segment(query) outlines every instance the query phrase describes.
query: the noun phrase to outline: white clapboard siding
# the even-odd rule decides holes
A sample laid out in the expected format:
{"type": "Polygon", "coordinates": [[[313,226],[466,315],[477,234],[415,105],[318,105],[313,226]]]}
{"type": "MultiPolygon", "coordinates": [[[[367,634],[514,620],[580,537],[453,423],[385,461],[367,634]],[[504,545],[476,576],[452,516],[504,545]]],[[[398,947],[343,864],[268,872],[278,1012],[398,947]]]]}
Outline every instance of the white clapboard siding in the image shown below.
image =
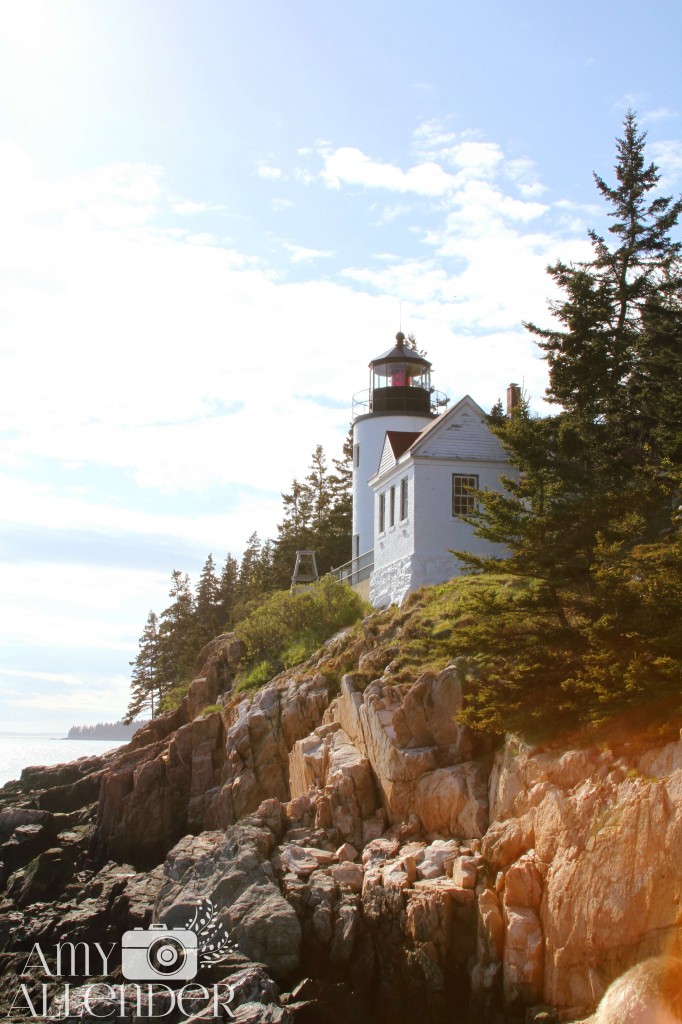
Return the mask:
{"type": "Polygon", "coordinates": [[[387,470],[391,468],[396,464],[396,460],[388,434],[385,439],[378,471],[380,475],[387,470]]]}

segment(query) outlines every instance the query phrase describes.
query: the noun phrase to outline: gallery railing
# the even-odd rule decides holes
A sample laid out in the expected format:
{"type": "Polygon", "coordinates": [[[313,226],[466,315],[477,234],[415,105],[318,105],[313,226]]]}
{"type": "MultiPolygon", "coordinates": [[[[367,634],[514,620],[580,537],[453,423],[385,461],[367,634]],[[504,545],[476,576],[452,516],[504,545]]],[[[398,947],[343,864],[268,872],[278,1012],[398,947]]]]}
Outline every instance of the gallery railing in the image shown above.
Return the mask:
{"type": "Polygon", "coordinates": [[[374,567],[374,553],[373,549],[357,557],[337,568],[332,570],[332,574],[339,580],[347,583],[352,586],[368,579],[372,572],[374,567]]]}

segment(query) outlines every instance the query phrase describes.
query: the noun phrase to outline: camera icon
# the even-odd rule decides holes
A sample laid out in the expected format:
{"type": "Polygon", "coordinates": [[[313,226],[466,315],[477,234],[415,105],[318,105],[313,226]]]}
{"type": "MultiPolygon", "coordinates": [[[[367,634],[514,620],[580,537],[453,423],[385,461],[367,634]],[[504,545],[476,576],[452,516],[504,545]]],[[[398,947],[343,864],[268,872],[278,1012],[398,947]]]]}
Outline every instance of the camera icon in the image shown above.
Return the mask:
{"type": "Polygon", "coordinates": [[[124,933],[122,937],[122,972],[125,979],[131,981],[156,981],[177,980],[188,981],[196,976],[198,965],[198,943],[196,933],[186,929],[169,929],[163,924],[154,924],[148,929],[136,928],[124,933]]]}

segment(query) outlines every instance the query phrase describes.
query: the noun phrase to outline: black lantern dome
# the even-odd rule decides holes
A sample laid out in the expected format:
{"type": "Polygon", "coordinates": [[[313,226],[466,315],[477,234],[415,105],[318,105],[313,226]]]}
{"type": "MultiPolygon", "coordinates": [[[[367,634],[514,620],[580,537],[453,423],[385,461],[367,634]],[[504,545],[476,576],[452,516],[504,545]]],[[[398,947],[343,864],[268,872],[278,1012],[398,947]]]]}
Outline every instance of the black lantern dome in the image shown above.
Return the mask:
{"type": "Polygon", "coordinates": [[[412,348],[405,346],[405,335],[400,331],[396,336],[396,345],[370,362],[370,407],[372,413],[404,412],[431,416],[431,363],[412,348]]]}

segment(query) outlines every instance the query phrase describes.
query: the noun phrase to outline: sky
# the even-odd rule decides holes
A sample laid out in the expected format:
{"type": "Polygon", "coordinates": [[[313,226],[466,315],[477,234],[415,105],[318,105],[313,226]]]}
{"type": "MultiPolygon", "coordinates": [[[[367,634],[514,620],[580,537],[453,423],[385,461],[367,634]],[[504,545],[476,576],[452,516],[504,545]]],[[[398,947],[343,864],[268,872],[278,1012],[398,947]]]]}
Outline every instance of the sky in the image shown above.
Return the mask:
{"type": "Polygon", "coordinates": [[[488,410],[512,380],[522,382],[535,410],[544,412],[545,366],[523,322],[550,323],[548,263],[588,258],[587,229],[608,230],[592,172],[613,182],[614,142],[628,107],[635,110],[668,195],[682,189],[682,88],[679,67],[682,9],[677,0],[516,0],[423,0],[421,4],[364,0],[249,0],[0,0],[0,720],[3,730],[65,731],[70,725],[118,719],[127,705],[130,667],[149,611],[167,607],[171,571],[181,568],[195,581],[209,551],[221,565],[228,551],[239,557],[251,532],[275,537],[283,493],[306,472],[315,445],[337,458],[349,426],[352,395],[368,386],[368,360],[389,348],[398,329],[413,333],[433,364],[433,384],[455,400],[467,392],[488,410]]]}

